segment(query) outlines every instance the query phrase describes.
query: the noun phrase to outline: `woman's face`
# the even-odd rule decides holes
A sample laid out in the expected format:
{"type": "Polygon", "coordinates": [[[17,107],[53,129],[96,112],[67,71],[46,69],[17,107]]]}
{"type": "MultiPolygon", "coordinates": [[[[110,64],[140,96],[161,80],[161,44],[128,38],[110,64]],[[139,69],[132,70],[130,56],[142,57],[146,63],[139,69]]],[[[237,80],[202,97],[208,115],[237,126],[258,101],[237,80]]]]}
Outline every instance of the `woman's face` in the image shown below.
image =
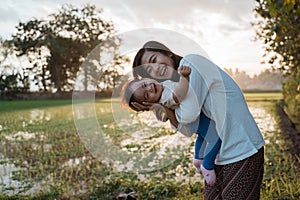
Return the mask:
{"type": "Polygon", "coordinates": [[[149,51],[145,51],[141,58],[141,64],[142,66],[147,72],[153,78],[157,80],[162,79],[171,79],[174,72],[175,64],[172,58],[159,52],[151,51],[147,50],[149,51]]]}
{"type": "Polygon", "coordinates": [[[144,78],[140,80],[133,83],[132,84],[131,89],[133,93],[133,94],[138,101],[142,103],[145,102],[154,103],[158,103],[161,97],[162,91],[163,91],[163,87],[161,84],[154,80],[152,79],[144,78]]]}

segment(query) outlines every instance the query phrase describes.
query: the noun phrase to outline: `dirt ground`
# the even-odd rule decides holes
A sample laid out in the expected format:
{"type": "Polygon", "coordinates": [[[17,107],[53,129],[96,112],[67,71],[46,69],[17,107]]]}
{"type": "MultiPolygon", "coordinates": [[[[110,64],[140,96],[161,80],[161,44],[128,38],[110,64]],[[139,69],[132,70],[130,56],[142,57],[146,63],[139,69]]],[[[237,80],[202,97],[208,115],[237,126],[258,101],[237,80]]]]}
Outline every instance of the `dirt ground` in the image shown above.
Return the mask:
{"type": "Polygon", "coordinates": [[[297,132],[295,128],[295,127],[286,114],[283,109],[280,105],[277,105],[276,110],[278,115],[280,119],[279,124],[281,131],[282,136],[287,142],[289,146],[288,149],[291,153],[293,158],[293,163],[295,166],[297,172],[300,172],[300,165],[299,161],[300,157],[300,133],[297,132]]]}

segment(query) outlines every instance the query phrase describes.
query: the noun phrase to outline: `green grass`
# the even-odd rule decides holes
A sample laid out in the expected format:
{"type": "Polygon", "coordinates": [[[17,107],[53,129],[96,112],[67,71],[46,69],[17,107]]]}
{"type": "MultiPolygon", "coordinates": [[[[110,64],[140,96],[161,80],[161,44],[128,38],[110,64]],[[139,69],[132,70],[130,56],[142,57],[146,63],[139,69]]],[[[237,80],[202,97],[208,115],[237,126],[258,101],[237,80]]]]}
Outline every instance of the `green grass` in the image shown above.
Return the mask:
{"type": "MultiPolygon", "coordinates": [[[[25,101],[16,100],[12,101],[0,101],[0,112],[6,112],[13,111],[26,110],[38,108],[45,108],[63,106],[70,105],[72,104],[72,100],[31,100],[25,101]]],[[[247,101],[269,101],[278,100],[282,99],[282,94],[278,92],[273,92],[275,93],[244,93],[244,95],[247,101]]],[[[102,99],[96,99],[96,102],[100,102],[104,103],[106,102],[110,102],[110,99],[106,98],[102,99]]]]}
{"type": "Polygon", "coordinates": [[[29,100],[27,101],[16,100],[12,101],[0,101],[0,112],[5,112],[16,111],[33,109],[38,108],[44,108],[53,107],[70,105],[72,104],[72,100],[29,100]]]}
{"type": "MultiPolygon", "coordinates": [[[[271,199],[291,199],[295,200],[300,198],[300,177],[295,167],[294,160],[291,153],[289,149],[290,147],[288,141],[282,140],[282,134],[277,126],[276,130],[271,133],[273,134],[265,138],[269,141],[265,146],[265,170],[262,188],[261,193],[262,199],[268,200],[271,199]]],[[[274,107],[270,107],[270,111],[274,116],[274,117],[277,122],[281,119],[276,115],[274,107]]],[[[300,163],[300,158],[298,157],[296,162],[300,163]]]]}
{"type": "MultiPolygon", "coordinates": [[[[68,106],[72,105],[72,99],[66,99],[64,100],[28,100],[24,101],[20,100],[6,101],[0,101],[0,113],[3,112],[18,111],[23,110],[27,110],[41,108],[47,108],[64,106],[68,106]]],[[[111,103],[111,99],[109,98],[103,98],[101,99],[95,99],[95,102],[102,103],[107,103],[107,102],[111,103]]],[[[86,102],[86,100],[78,100],[75,102],[86,102]]]]}
{"type": "Polygon", "coordinates": [[[282,97],[282,93],[276,92],[271,92],[269,93],[244,93],[245,98],[248,102],[251,101],[275,101],[280,100],[284,97],[282,97]]]}
{"type": "MultiPolygon", "coordinates": [[[[42,101],[14,101],[0,102],[0,154],[9,160],[2,160],[0,164],[9,163],[24,169],[13,173],[13,179],[28,183],[28,188],[32,184],[44,180],[47,190],[37,191],[33,196],[17,194],[9,196],[4,194],[0,194],[0,199],[113,199],[122,193],[136,192],[138,199],[172,199],[191,200],[202,199],[203,185],[199,174],[195,174],[192,164],[192,153],[187,149],[180,158],[170,165],[150,173],[144,174],[145,179],[138,178],[138,174],[112,171],[110,167],[98,160],[88,151],[77,133],[72,114],[72,102],[68,100],[46,100],[42,101]],[[11,141],[7,137],[20,132],[25,132],[36,136],[28,139],[16,138],[11,141]],[[65,165],[65,163],[78,158],[82,161],[76,165],[65,165]],[[186,177],[186,182],[176,181],[177,175],[186,177]],[[200,179],[192,180],[196,176],[200,179]]],[[[300,199],[300,189],[299,177],[292,163],[291,155],[288,150],[288,144],[281,138],[279,127],[275,124],[273,128],[263,129],[265,139],[269,141],[265,147],[265,173],[261,193],[261,199],[300,199]]],[[[108,99],[97,99],[95,106],[98,121],[106,125],[105,132],[113,141],[114,145],[120,145],[121,140],[126,138],[121,130],[116,127],[113,117],[110,112],[112,102],[108,99]]],[[[266,93],[246,93],[245,98],[255,107],[266,110],[271,116],[277,117],[273,110],[274,102],[281,98],[280,92],[272,94],[266,93]]],[[[175,133],[164,130],[160,134],[147,138],[151,140],[175,133]]],[[[136,148],[139,152],[143,144],[130,144],[127,148],[136,148]]],[[[262,120],[266,116],[259,116],[262,120]]]]}

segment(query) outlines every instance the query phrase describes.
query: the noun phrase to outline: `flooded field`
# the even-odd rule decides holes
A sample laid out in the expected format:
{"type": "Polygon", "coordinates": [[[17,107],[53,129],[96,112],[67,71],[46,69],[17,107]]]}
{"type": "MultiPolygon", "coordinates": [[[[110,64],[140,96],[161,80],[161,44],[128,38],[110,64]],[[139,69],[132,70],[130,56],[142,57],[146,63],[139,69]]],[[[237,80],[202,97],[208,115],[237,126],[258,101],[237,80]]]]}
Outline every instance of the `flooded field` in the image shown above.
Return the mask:
{"type": "MultiPolygon", "coordinates": [[[[198,183],[202,185],[203,181],[200,175],[195,173],[192,163],[194,147],[193,145],[195,137],[187,138],[171,130],[169,124],[156,121],[154,116],[149,113],[132,113],[124,112],[114,108],[115,103],[107,99],[94,102],[54,106],[25,109],[8,109],[0,112],[0,193],[9,196],[18,194],[32,196],[45,193],[53,197],[76,197],[87,194],[101,193],[104,186],[109,187],[113,180],[133,177],[140,182],[146,182],[150,179],[184,183],[198,183]]],[[[291,194],[297,196],[297,189],[289,186],[285,179],[293,177],[293,171],[290,166],[278,166],[276,162],[282,162],[275,157],[279,156],[289,162],[290,157],[285,150],[285,146],[279,135],[280,131],[273,112],[274,103],[270,101],[248,101],[249,108],[264,136],[266,143],[266,171],[264,185],[262,193],[266,199],[272,194],[290,196],[291,194]],[[275,178],[274,173],[284,173],[288,170],[288,176],[281,177],[282,181],[275,178]],[[283,191],[288,187],[290,191],[283,191]]],[[[293,185],[299,185],[299,179],[292,178],[293,185]]],[[[129,188],[124,188],[115,193],[129,192],[129,188]]],[[[108,194],[111,190],[106,188],[108,194]]]]}

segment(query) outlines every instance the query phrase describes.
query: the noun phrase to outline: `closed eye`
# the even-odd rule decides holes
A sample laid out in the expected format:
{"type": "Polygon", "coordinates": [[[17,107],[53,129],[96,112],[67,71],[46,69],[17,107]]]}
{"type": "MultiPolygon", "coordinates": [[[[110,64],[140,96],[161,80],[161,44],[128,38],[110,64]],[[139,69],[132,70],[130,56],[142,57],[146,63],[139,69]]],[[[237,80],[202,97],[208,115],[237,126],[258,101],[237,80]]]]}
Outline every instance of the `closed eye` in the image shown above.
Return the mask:
{"type": "Polygon", "coordinates": [[[150,57],[149,62],[150,63],[155,63],[156,59],[156,55],[154,54],[150,57]]]}
{"type": "Polygon", "coordinates": [[[154,56],[152,60],[152,63],[155,63],[156,61],[156,56],[154,56]]]}

